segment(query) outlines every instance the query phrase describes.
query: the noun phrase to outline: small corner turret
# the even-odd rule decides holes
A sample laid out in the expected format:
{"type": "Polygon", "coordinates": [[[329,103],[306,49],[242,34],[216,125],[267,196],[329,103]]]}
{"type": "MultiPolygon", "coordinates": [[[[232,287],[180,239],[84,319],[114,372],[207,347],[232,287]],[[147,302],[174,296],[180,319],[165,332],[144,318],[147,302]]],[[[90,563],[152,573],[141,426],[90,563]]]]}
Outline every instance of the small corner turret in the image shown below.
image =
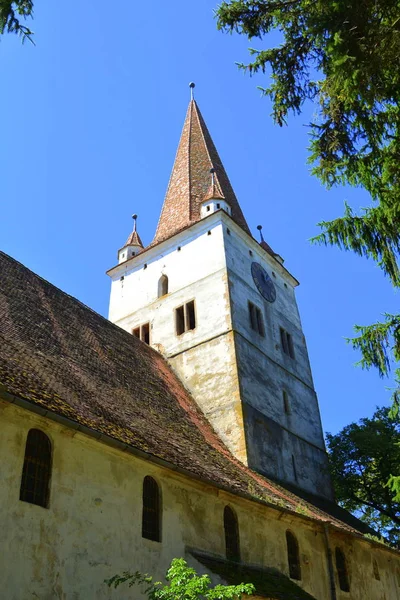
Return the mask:
{"type": "Polygon", "coordinates": [[[209,188],[201,204],[200,217],[203,218],[218,210],[224,210],[227,214],[231,215],[231,208],[229,204],[226,200],[220,189],[218,182],[215,176],[215,169],[211,167],[210,171],[211,177],[211,183],[209,188]]]}
{"type": "Polygon", "coordinates": [[[144,247],[139,235],[137,231],[137,216],[135,213],[132,217],[134,224],[133,231],[129,236],[125,244],[118,252],[118,263],[120,264],[126,261],[139,253],[144,247]]]}

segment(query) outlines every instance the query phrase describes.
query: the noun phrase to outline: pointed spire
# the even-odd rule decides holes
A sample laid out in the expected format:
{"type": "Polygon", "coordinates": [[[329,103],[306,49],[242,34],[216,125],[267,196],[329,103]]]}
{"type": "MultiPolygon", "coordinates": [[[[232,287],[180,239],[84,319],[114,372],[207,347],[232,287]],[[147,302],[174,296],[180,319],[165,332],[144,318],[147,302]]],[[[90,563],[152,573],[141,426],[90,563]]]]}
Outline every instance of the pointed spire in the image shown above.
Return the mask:
{"type": "MultiPolygon", "coordinates": [[[[230,205],[232,218],[240,226],[250,235],[250,231],[217,151],[195,100],[191,97],[174,164],[156,233],[153,243],[157,243],[166,239],[188,226],[200,220],[200,211],[201,203],[209,193],[216,193],[230,205]],[[214,169],[214,183],[210,185],[210,169],[214,169]]],[[[194,84],[190,84],[192,96],[194,84]]]]}
{"type": "Polygon", "coordinates": [[[137,232],[137,215],[133,213],[132,218],[134,222],[134,225],[132,233],[130,234],[124,247],[129,246],[139,246],[143,249],[143,245],[139,235],[137,232]]]}

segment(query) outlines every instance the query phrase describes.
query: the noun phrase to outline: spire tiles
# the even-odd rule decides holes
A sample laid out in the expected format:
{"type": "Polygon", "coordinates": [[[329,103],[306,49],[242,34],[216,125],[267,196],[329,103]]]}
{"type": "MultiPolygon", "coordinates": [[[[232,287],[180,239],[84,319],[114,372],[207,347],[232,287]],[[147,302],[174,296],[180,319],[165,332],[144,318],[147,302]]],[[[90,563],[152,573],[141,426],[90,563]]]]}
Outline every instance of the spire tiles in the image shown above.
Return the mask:
{"type": "Polygon", "coordinates": [[[250,231],[223,165],[193,95],[194,84],[191,84],[191,98],[188,108],[169,183],[153,243],[158,243],[170,237],[181,230],[200,220],[202,203],[210,194],[215,194],[229,205],[232,219],[250,235],[250,231]],[[210,187],[210,172],[213,168],[213,180],[210,187]]]}

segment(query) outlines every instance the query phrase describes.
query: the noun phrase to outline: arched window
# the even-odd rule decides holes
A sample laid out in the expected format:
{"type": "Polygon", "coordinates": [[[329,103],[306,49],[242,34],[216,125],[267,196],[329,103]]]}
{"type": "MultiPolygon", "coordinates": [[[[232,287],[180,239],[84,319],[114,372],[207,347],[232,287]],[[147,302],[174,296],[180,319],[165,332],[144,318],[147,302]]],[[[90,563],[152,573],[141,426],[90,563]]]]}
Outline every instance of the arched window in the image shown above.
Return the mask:
{"type": "Polygon", "coordinates": [[[350,591],[350,587],[349,583],[348,574],[345,556],[343,552],[340,548],[336,547],[335,552],[336,566],[340,589],[343,591],[348,592],[350,591]]]}
{"type": "Polygon", "coordinates": [[[167,294],[168,294],[168,278],[166,275],[162,275],[158,283],[158,296],[159,298],[167,294]]]}
{"type": "Polygon", "coordinates": [[[142,524],[142,537],[159,542],[161,541],[161,500],[159,487],[157,483],[152,477],[146,476],[143,481],[143,495],[142,524]]]}
{"type": "Polygon", "coordinates": [[[237,517],[234,511],[229,506],[225,506],[224,511],[224,526],[225,538],[226,554],[226,558],[233,561],[238,562],[240,561],[240,552],[239,533],[238,522],[237,517]]]}
{"type": "Polygon", "coordinates": [[[49,487],[51,475],[52,459],[51,442],[47,435],[38,429],[31,429],[28,433],[26,444],[20,490],[20,500],[48,508],[50,488],[49,487]]]}
{"type": "Polygon", "coordinates": [[[301,569],[299,552],[299,548],[297,540],[295,536],[291,531],[287,530],[286,533],[287,550],[288,558],[289,574],[291,579],[301,580],[301,569]]]}

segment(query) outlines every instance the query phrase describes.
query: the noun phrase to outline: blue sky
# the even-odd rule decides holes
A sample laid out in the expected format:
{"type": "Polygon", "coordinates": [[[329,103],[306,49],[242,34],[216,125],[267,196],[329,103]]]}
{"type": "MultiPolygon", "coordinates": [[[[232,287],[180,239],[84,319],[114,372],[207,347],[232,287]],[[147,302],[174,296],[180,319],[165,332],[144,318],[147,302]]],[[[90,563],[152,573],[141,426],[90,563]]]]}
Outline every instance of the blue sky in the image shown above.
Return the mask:
{"type": "Polygon", "coordinates": [[[262,98],[256,86],[265,83],[261,77],[251,79],[239,72],[234,62],[247,60],[249,43],[239,36],[224,35],[216,30],[213,1],[155,0],[150,4],[122,0],[115,11],[106,0],[86,0],[66,13],[67,4],[46,0],[36,0],[34,23],[36,47],[21,44],[16,36],[4,36],[0,43],[1,103],[2,122],[0,151],[1,177],[0,248],[106,317],[108,309],[109,283],[105,271],[116,263],[116,252],[131,231],[131,213],[139,213],[138,229],[145,244],[153,238],[189,99],[188,82],[196,81],[196,98],[254,235],[259,222],[270,245],[286,259],[285,265],[301,282],[297,295],[325,431],[336,432],[349,422],[371,415],[376,405],[388,404],[390,395],[376,373],[353,367],[358,357],[344,341],[354,323],[367,324],[379,319],[382,312],[398,311],[398,297],[373,263],[336,249],[311,246],[307,240],[319,231],[315,223],[341,215],[345,199],[356,208],[367,205],[370,199],[360,190],[343,188],[327,191],[310,174],[307,164],[308,124],[314,107],[282,129],[272,124],[270,102],[262,98]]]}

